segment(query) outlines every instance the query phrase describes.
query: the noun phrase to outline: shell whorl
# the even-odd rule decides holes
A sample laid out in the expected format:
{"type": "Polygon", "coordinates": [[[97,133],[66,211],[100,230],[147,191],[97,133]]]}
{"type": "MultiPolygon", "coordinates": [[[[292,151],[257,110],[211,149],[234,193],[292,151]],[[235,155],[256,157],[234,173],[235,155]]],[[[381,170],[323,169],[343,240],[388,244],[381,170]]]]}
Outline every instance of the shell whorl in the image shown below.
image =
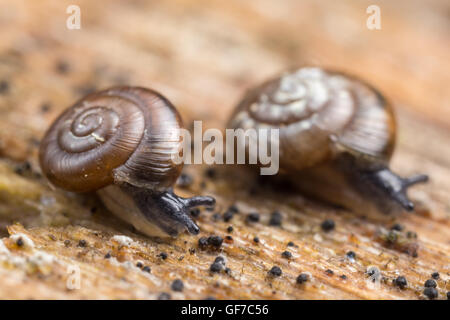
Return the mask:
{"type": "Polygon", "coordinates": [[[260,86],[248,92],[236,109],[228,125],[233,128],[241,128],[245,130],[251,128],[278,128],[280,132],[280,168],[293,168],[298,170],[316,165],[330,157],[334,153],[337,146],[352,152],[356,152],[382,159],[389,158],[392,151],[394,139],[392,133],[394,122],[392,111],[383,98],[372,88],[356,79],[343,74],[312,67],[306,67],[284,74],[280,77],[267,81],[260,86]]]}
{"type": "Polygon", "coordinates": [[[133,87],[117,87],[88,95],[63,113],[52,125],[41,142],[40,153],[40,162],[44,173],[52,184],[71,191],[81,192],[94,191],[115,182],[127,182],[134,185],[162,189],[170,187],[179,175],[182,166],[172,163],[172,156],[180,150],[180,136],[181,120],[175,108],[161,94],[148,89],[133,87]]]}

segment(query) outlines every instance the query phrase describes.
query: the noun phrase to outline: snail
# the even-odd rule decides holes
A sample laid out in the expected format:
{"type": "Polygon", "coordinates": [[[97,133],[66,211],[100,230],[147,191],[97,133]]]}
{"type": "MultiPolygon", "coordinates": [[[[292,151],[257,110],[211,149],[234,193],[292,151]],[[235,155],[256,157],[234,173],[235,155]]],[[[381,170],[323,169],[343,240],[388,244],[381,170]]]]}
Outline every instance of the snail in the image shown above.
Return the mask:
{"type": "Polygon", "coordinates": [[[145,88],[124,86],[112,88],[87,95],[61,114],[47,131],[40,145],[39,160],[43,173],[52,185],[73,192],[92,192],[96,191],[107,208],[120,218],[130,223],[139,231],[149,236],[174,237],[186,228],[191,234],[198,234],[199,228],[189,215],[190,209],[197,206],[214,206],[215,199],[208,196],[196,196],[189,198],[182,198],[174,193],[173,186],[181,172],[183,164],[172,161],[173,155],[179,152],[181,147],[180,131],[182,127],[181,118],[174,106],[158,92],[145,88]]]}
{"type": "MultiPolygon", "coordinates": [[[[403,178],[389,170],[389,162],[394,150],[396,135],[396,122],[391,105],[377,90],[363,81],[346,74],[316,67],[302,67],[270,80],[253,89],[249,90],[234,111],[228,124],[228,128],[237,129],[251,129],[272,128],[279,129],[279,162],[280,174],[285,175],[303,192],[330,203],[363,213],[389,213],[414,210],[414,205],[407,197],[407,187],[429,180],[426,174],[403,178]]],[[[251,150],[244,146],[248,155],[251,150]]]]}

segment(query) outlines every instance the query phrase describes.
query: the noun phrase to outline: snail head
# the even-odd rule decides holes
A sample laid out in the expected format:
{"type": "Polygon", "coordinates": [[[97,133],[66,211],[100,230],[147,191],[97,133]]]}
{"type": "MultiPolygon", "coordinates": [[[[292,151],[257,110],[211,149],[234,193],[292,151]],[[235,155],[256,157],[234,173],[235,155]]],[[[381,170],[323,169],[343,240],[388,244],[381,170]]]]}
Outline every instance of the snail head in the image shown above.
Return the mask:
{"type": "Polygon", "coordinates": [[[196,196],[188,198],[184,198],[177,195],[171,189],[161,192],[151,192],[147,189],[126,185],[121,187],[124,192],[131,196],[138,210],[138,214],[141,215],[141,224],[143,229],[147,225],[158,228],[164,234],[174,237],[178,235],[181,231],[186,230],[190,233],[195,235],[199,233],[199,228],[192,218],[190,213],[193,208],[200,206],[214,207],[215,203],[215,198],[208,196],[196,196]]]}

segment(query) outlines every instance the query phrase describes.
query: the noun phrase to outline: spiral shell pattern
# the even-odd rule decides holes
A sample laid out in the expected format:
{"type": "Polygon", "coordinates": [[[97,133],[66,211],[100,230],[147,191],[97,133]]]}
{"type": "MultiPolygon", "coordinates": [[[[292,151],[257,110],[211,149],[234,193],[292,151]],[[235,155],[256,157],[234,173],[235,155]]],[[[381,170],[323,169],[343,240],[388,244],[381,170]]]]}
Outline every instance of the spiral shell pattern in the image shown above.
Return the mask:
{"type": "Polygon", "coordinates": [[[301,169],[314,166],[332,157],[337,146],[352,152],[356,152],[380,159],[389,158],[392,152],[394,144],[394,131],[395,123],[391,108],[377,91],[361,81],[346,75],[313,67],[304,67],[266,82],[249,92],[237,107],[229,123],[229,127],[246,129],[255,128],[279,128],[280,167],[287,169],[301,169]]]}
{"type": "Polygon", "coordinates": [[[176,110],[163,96],[149,89],[133,87],[118,87],[88,95],[63,113],[52,125],[41,142],[40,153],[40,161],[42,170],[52,184],[71,191],[84,192],[96,190],[115,182],[126,182],[135,185],[161,189],[168,188],[177,179],[182,167],[173,163],[172,155],[180,151],[180,134],[181,120],[176,110]]]}

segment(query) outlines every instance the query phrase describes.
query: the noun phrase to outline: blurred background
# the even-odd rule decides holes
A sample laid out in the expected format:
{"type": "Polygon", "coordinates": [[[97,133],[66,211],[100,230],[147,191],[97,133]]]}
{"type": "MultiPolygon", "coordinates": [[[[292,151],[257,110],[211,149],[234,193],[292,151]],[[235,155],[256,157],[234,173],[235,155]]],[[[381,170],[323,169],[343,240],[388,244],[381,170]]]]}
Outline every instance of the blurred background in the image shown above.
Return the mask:
{"type": "Polygon", "coordinates": [[[308,65],[321,65],[343,70],[362,77],[380,89],[399,109],[418,114],[423,121],[442,127],[450,127],[450,91],[448,87],[450,80],[450,4],[447,0],[369,1],[258,0],[156,1],[30,1],[0,1],[0,111],[4,117],[0,127],[1,152],[15,158],[26,158],[30,150],[23,143],[23,137],[31,141],[42,135],[48,124],[63,109],[88,92],[115,84],[128,84],[152,87],[164,94],[178,107],[187,125],[194,119],[204,119],[207,126],[221,127],[246,89],[293,66],[308,65]],[[369,30],[366,22],[374,12],[367,13],[367,7],[377,5],[380,10],[380,29],[369,30]],[[80,29],[68,29],[67,25],[74,11],[65,12],[71,4],[80,7],[80,29]]]}

